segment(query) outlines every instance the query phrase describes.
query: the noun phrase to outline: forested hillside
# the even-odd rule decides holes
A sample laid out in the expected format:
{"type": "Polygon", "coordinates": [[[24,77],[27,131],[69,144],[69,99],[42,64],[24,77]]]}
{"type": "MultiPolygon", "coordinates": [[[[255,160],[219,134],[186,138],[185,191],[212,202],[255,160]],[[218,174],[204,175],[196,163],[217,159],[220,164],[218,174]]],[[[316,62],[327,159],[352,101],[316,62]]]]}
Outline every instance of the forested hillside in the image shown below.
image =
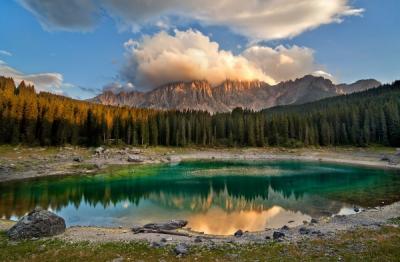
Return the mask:
{"type": "Polygon", "coordinates": [[[361,93],[327,99],[303,105],[278,107],[258,112],[236,109],[229,113],[211,114],[207,112],[195,111],[164,111],[123,107],[106,106],[72,99],[47,93],[36,94],[33,86],[26,85],[23,81],[17,88],[12,79],[0,77],[0,144],[57,145],[67,144],[92,146],[101,144],[158,145],[176,146],[199,145],[250,146],[276,146],[345,145],[366,146],[370,144],[378,144],[390,146],[400,146],[400,81],[361,93]]]}

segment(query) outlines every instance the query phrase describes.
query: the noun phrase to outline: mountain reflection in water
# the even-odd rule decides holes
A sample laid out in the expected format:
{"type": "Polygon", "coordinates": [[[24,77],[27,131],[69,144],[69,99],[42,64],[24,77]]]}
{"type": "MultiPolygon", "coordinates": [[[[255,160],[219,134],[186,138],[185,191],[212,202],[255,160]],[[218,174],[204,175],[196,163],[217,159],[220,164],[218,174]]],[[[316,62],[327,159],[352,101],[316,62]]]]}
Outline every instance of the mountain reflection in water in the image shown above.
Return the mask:
{"type": "Polygon", "coordinates": [[[187,219],[192,230],[213,234],[231,234],[238,229],[253,231],[280,227],[292,220],[292,226],[314,217],[338,214],[343,208],[360,205],[365,207],[379,205],[383,200],[386,204],[399,200],[400,178],[399,172],[330,164],[289,161],[277,161],[273,162],[184,162],[178,165],[139,166],[111,173],[87,177],[76,177],[54,178],[0,184],[0,218],[18,218],[37,206],[51,209],[65,218],[68,225],[95,225],[112,226],[121,225],[126,226],[175,219],[187,219]]]}

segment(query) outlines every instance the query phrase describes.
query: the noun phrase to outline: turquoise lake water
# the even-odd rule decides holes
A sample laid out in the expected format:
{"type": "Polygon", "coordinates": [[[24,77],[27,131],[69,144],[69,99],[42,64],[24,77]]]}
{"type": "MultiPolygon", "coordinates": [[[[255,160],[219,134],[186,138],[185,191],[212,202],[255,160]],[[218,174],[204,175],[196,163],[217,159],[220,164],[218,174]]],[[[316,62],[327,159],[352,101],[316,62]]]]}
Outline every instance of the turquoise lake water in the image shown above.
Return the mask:
{"type": "Polygon", "coordinates": [[[0,184],[0,218],[17,219],[37,206],[54,211],[65,219],[68,226],[79,225],[112,226],[129,226],[173,219],[185,219],[189,221],[188,227],[193,230],[210,234],[227,235],[239,229],[251,231],[263,230],[267,228],[279,228],[284,225],[295,226],[317,217],[354,213],[354,206],[363,208],[393,203],[400,200],[400,171],[376,169],[344,165],[315,162],[288,161],[248,162],[216,162],[199,161],[195,162],[184,162],[174,165],[167,164],[161,165],[135,166],[105,174],[57,178],[49,178],[0,184]]]}

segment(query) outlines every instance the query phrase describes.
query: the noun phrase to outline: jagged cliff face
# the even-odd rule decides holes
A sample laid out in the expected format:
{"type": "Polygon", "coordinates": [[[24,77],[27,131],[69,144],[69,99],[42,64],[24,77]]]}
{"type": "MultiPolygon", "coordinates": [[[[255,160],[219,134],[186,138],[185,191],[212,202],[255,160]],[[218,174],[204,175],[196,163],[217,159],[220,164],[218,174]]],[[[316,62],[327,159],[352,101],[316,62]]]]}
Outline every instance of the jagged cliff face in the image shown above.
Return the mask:
{"type": "Polygon", "coordinates": [[[258,81],[234,81],[228,80],[218,86],[213,87],[206,81],[195,81],[184,83],[174,83],[165,85],[146,93],[137,92],[123,93],[115,94],[111,92],[105,92],[90,101],[109,105],[124,105],[143,108],[170,109],[185,110],[183,109],[204,110],[214,113],[217,112],[227,112],[237,107],[259,110],[279,105],[297,104],[309,102],[338,95],[362,91],[379,86],[379,82],[375,80],[361,80],[349,85],[345,84],[335,85],[329,80],[321,77],[307,76],[293,81],[282,82],[275,86],[271,86],[266,83],[258,81]]]}

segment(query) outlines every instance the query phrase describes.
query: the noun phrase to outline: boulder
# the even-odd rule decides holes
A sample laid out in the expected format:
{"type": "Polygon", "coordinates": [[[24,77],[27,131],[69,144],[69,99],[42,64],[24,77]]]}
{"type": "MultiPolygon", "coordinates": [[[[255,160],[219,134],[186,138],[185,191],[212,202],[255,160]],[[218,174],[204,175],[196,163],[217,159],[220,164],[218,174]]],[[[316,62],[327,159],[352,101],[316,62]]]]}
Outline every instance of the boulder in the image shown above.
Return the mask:
{"type": "Polygon", "coordinates": [[[75,156],[73,159],[73,161],[78,162],[83,162],[83,158],[80,156],[75,156]]]}
{"type": "Polygon", "coordinates": [[[99,147],[95,149],[95,153],[99,155],[103,153],[105,150],[103,147],[99,147]]]}
{"type": "Polygon", "coordinates": [[[277,231],[273,232],[273,239],[276,240],[280,239],[281,238],[285,237],[285,234],[281,232],[277,231]]]}
{"type": "Polygon", "coordinates": [[[235,237],[241,237],[243,235],[243,231],[239,229],[240,230],[237,230],[234,234],[235,237]]]}
{"type": "Polygon", "coordinates": [[[311,230],[307,228],[303,227],[302,226],[299,230],[299,233],[303,235],[309,234],[311,230]]]}
{"type": "Polygon", "coordinates": [[[178,255],[184,255],[188,254],[188,246],[186,244],[180,243],[174,248],[174,251],[177,256],[178,255]]]}
{"type": "Polygon", "coordinates": [[[62,233],[66,230],[66,225],[64,219],[51,212],[44,210],[40,208],[35,208],[35,209],[22,218],[11,228],[7,232],[8,237],[13,240],[28,239],[34,238],[47,237],[57,235],[62,233]]]}
{"type": "Polygon", "coordinates": [[[195,243],[201,243],[202,242],[202,238],[200,236],[196,236],[194,240],[195,243]]]}
{"type": "Polygon", "coordinates": [[[137,155],[128,155],[128,162],[132,162],[136,163],[143,162],[143,160],[141,156],[137,155]]]}

